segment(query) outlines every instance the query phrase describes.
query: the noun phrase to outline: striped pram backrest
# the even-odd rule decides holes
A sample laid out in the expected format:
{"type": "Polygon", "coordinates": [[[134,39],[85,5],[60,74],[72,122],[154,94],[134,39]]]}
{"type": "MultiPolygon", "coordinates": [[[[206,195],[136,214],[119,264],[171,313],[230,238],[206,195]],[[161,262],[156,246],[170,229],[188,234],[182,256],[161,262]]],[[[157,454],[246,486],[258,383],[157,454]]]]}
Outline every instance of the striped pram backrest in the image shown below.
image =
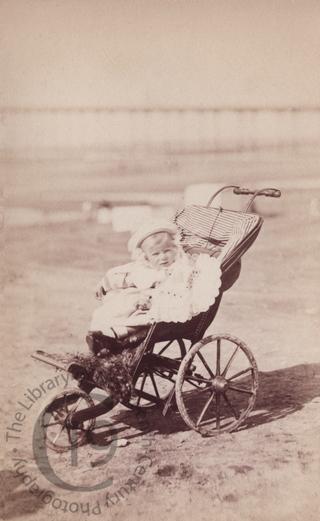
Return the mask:
{"type": "Polygon", "coordinates": [[[222,259],[221,267],[223,272],[229,269],[236,263],[255,240],[263,223],[263,219],[259,216],[254,214],[220,208],[207,207],[201,206],[194,205],[185,207],[183,210],[177,212],[174,220],[180,232],[181,240],[182,245],[187,248],[206,248],[208,252],[221,251],[222,259]]]}

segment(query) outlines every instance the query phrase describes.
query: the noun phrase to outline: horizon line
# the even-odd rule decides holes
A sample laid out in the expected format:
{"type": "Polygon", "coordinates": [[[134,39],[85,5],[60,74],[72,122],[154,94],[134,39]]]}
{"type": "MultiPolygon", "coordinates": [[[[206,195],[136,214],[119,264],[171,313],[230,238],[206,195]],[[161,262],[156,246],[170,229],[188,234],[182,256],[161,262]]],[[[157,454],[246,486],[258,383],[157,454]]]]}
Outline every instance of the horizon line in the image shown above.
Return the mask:
{"type": "Polygon", "coordinates": [[[294,105],[280,106],[231,106],[233,105],[215,106],[194,105],[186,106],[163,106],[159,105],[151,106],[128,106],[116,105],[114,106],[57,106],[53,107],[45,106],[16,106],[0,107],[0,112],[5,113],[32,112],[126,112],[139,113],[158,112],[315,112],[320,111],[320,106],[298,106],[294,105]]]}

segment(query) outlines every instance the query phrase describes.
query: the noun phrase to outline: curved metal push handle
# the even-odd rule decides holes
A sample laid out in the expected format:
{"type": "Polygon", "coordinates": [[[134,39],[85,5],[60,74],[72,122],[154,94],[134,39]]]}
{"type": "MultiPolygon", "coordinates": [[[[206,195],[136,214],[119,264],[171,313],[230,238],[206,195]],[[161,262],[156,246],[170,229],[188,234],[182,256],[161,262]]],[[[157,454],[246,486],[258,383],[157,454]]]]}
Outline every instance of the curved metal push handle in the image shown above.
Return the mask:
{"type": "Polygon", "coordinates": [[[281,192],[279,189],[271,188],[266,188],[258,190],[252,190],[250,189],[238,187],[234,189],[234,193],[237,194],[252,195],[245,209],[245,212],[249,211],[249,210],[253,203],[255,198],[258,196],[274,197],[277,198],[281,197],[281,192]]]}
{"type": "Polygon", "coordinates": [[[258,195],[263,195],[267,197],[277,197],[277,198],[281,196],[281,192],[279,189],[271,188],[267,188],[259,190],[254,190],[242,187],[234,187],[234,191],[233,189],[234,194],[241,195],[254,195],[255,197],[258,195]]]}
{"type": "Polygon", "coordinates": [[[277,198],[281,197],[281,192],[279,189],[271,188],[267,188],[256,190],[243,187],[240,187],[236,185],[228,185],[221,188],[216,192],[213,195],[209,200],[207,204],[207,207],[211,206],[212,202],[217,196],[217,195],[226,190],[233,189],[233,193],[237,195],[252,195],[244,211],[247,212],[250,208],[253,202],[256,197],[262,195],[268,197],[273,197],[277,198]]]}
{"type": "Polygon", "coordinates": [[[232,189],[232,187],[235,191],[235,189],[239,189],[240,187],[236,185],[228,185],[221,188],[212,195],[207,204],[207,207],[211,206],[211,205],[213,201],[217,196],[217,195],[226,190],[232,189]]]}

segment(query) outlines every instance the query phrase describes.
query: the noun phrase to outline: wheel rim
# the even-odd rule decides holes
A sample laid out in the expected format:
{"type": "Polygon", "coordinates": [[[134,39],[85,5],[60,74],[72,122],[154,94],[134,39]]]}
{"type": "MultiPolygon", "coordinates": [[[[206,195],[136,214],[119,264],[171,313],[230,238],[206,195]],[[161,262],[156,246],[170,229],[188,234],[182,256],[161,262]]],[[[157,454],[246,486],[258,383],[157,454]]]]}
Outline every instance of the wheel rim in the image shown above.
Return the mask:
{"type": "Polygon", "coordinates": [[[79,446],[85,442],[88,432],[93,429],[95,422],[94,418],[84,422],[77,428],[72,428],[69,421],[72,413],[88,407],[94,406],[94,400],[87,394],[78,390],[69,390],[58,395],[47,405],[42,414],[41,421],[41,427],[46,446],[57,452],[63,452],[79,446]]]}
{"type": "Polygon", "coordinates": [[[183,360],[177,376],[176,389],[177,404],[182,417],[188,426],[204,435],[213,436],[222,432],[230,432],[238,428],[250,413],[254,405],[258,386],[258,372],[255,360],[251,352],[245,344],[237,338],[230,335],[210,336],[194,345],[183,360]],[[190,367],[194,368],[191,372],[190,367]]]}

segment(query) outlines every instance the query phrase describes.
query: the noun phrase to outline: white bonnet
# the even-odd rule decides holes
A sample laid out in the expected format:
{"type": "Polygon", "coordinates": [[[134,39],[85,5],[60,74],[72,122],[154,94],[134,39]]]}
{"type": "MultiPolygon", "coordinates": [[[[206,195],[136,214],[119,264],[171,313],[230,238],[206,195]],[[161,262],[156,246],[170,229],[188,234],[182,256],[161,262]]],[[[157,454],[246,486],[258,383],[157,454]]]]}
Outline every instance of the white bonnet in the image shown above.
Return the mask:
{"type": "Polygon", "coordinates": [[[136,249],[140,247],[141,243],[148,237],[152,235],[157,233],[166,232],[174,236],[178,232],[177,228],[174,224],[169,221],[163,220],[159,220],[155,221],[152,221],[147,224],[141,226],[131,237],[128,242],[128,249],[130,253],[133,253],[136,249]]]}

